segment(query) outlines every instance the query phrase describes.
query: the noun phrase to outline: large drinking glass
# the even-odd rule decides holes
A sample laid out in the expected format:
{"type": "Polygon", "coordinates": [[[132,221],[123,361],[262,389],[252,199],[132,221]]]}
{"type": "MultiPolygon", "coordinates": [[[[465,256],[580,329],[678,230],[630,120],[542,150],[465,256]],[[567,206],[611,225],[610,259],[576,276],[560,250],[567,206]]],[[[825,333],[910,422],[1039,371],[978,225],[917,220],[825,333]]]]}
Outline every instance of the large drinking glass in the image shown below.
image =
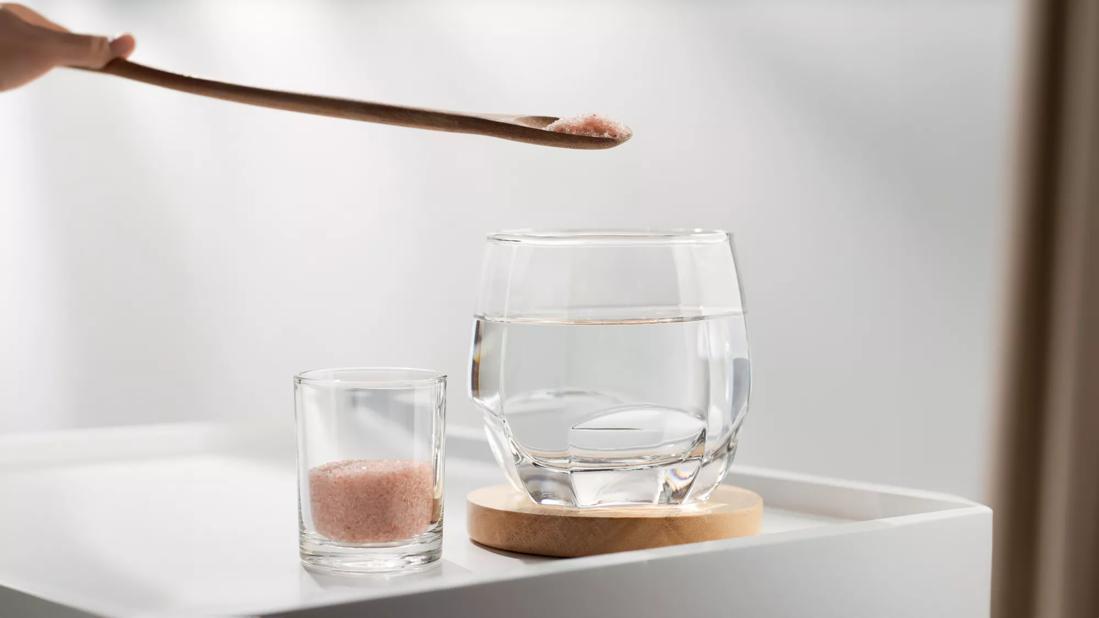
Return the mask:
{"type": "Polygon", "coordinates": [[[734,455],[750,389],[750,368],[743,302],[729,234],[721,231],[522,231],[491,234],[487,239],[472,346],[470,395],[482,410],[491,448],[510,482],[538,503],[574,506],[688,503],[707,499],[725,475],[734,455]]]}

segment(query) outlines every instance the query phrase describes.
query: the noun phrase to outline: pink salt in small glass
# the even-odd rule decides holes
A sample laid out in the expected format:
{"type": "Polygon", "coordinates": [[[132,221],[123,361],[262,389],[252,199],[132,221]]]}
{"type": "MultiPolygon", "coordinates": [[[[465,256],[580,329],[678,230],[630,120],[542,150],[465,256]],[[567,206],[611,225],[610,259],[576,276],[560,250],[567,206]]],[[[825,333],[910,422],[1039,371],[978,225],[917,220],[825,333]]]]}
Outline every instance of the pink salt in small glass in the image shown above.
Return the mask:
{"type": "Polygon", "coordinates": [[[299,484],[299,544],[301,559],[306,566],[341,572],[371,572],[400,570],[425,566],[440,559],[442,537],[443,457],[446,375],[428,370],[400,368],[348,368],[305,371],[294,378],[298,442],[299,484]]]}

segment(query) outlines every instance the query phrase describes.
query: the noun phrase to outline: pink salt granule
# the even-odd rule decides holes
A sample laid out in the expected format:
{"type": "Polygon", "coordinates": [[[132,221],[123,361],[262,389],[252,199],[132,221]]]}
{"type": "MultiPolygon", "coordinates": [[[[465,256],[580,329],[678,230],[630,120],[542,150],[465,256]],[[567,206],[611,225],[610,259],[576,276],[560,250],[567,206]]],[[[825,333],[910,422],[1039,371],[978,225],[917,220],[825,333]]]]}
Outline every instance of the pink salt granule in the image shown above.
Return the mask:
{"type": "Polygon", "coordinates": [[[566,118],[562,118],[557,120],[545,127],[547,130],[569,134],[596,137],[602,137],[622,140],[627,139],[632,135],[632,131],[625,125],[596,114],[589,114],[566,118]]]}
{"type": "Polygon", "coordinates": [[[355,543],[395,541],[410,538],[425,531],[431,523],[435,504],[432,467],[426,462],[407,460],[343,460],[328,463],[312,468],[309,474],[310,501],[314,526],[319,533],[332,540],[355,543]]]}

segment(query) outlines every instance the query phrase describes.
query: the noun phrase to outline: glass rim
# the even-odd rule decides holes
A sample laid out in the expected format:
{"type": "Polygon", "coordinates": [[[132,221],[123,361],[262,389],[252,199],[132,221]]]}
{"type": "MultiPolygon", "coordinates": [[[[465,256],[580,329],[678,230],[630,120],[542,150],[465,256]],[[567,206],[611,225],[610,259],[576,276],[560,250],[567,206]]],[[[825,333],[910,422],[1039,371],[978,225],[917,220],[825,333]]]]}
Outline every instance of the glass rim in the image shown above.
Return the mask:
{"type": "Polygon", "coordinates": [[[548,245],[620,245],[679,244],[697,244],[726,243],[732,239],[732,235],[726,231],[717,229],[684,228],[650,229],[609,228],[605,229],[566,229],[526,229],[505,230],[488,234],[486,238],[489,242],[548,245]]]}
{"type": "Polygon", "coordinates": [[[447,376],[444,372],[428,369],[404,367],[378,366],[374,367],[347,367],[312,369],[300,372],[293,377],[296,384],[303,384],[329,386],[342,386],[383,389],[406,388],[445,383],[447,376]]]}

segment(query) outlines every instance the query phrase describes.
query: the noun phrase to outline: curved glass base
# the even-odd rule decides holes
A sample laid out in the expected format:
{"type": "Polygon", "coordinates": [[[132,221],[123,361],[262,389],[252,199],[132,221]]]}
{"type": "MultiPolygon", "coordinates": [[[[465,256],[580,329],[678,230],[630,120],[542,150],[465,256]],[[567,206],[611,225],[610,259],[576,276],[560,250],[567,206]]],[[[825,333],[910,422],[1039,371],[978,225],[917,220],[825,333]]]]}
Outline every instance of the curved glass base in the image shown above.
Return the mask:
{"type": "Polygon", "coordinates": [[[649,505],[677,505],[706,500],[725,476],[735,454],[736,440],[732,437],[708,454],[703,456],[700,448],[693,451],[697,456],[682,459],[645,462],[639,461],[604,460],[601,465],[589,459],[582,462],[539,459],[526,452],[508,438],[506,429],[493,415],[486,415],[485,428],[493,454],[512,485],[539,504],[578,507],[649,505]]]}

